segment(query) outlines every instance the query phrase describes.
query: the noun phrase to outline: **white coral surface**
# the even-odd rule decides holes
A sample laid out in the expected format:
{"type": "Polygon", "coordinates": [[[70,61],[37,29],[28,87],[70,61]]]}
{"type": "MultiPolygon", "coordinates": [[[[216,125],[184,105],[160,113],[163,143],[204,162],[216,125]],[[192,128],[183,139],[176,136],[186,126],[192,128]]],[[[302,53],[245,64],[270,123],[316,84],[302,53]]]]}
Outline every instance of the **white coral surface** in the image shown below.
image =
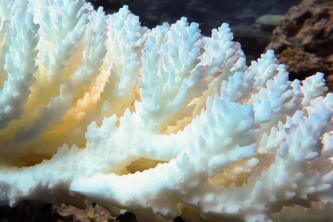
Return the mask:
{"type": "Polygon", "coordinates": [[[333,133],[332,128],[333,94],[327,94],[323,74],[319,73],[301,82],[297,80],[289,81],[285,67],[279,64],[272,51],[268,51],[248,67],[239,44],[235,42],[227,24],[213,30],[210,37],[202,36],[197,23],[187,23],[186,17],[173,24],[163,24],[152,29],[141,26],[138,17],[132,14],[126,6],[113,15],[105,15],[102,9],[95,11],[89,3],[79,0],[0,0],[0,205],[13,205],[23,199],[79,204],[82,196],[99,203],[111,210],[126,209],[133,211],[144,221],[160,221],[190,212],[207,221],[216,221],[227,217],[243,219],[247,222],[269,222],[272,214],[283,206],[317,201],[327,204],[332,202],[333,168],[331,160],[333,153],[333,133]]]}

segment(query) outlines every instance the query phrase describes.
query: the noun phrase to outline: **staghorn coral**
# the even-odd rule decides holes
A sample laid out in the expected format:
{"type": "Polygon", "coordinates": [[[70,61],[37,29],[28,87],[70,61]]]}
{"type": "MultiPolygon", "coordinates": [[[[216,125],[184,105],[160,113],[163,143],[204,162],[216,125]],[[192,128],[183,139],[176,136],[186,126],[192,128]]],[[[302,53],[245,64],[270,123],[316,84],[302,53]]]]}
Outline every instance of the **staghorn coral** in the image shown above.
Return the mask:
{"type": "Polygon", "coordinates": [[[82,195],[114,211],[125,208],[135,212],[144,221],[161,221],[183,214],[200,217],[207,221],[213,221],[228,217],[253,222],[270,221],[270,215],[285,205],[310,203],[314,201],[331,204],[333,178],[331,158],[333,153],[332,115],[333,109],[333,94],[327,94],[323,74],[319,73],[301,82],[297,80],[289,81],[285,67],[279,64],[272,51],[268,51],[248,67],[239,44],[232,41],[232,34],[227,24],[213,30],[210,38],[202,36],[196,23],[189,24],[184,17],[173,25],[163,24],[151,30],[140,26],[139,19],[125,7],[115,14],[105,15],[101,9],[95,11],[90,4],[80,0],[20,0],[12,1],[0,0],[1,63],[0,120],[0,204],[13,205],[23,199],[64,202],[80,205],[82,195]]]}

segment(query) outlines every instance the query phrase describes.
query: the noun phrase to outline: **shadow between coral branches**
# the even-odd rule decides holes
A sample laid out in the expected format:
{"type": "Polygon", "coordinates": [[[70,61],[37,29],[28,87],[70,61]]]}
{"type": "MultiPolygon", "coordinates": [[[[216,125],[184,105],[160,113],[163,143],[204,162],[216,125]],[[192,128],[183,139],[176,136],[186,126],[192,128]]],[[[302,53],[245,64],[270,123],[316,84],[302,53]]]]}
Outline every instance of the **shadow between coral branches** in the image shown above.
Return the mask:
{"type": "MultiPolygon", "coordinates": [[[[142,222],[138,221],[134,213],[128,212],[115,216],[110,215],[108,211],[99,205],[92,203],[86,202],[87,208],[83,210],[69,205],[64,204],[58,205],[51,204],[47,204],[36,201],[21,201],[17,206],[13,207],[0,207],[0,222],[68,222],[142,222]]],[[[171,222],[185,222],[185,220],[180,217],[175,217],[171,222]]]]}

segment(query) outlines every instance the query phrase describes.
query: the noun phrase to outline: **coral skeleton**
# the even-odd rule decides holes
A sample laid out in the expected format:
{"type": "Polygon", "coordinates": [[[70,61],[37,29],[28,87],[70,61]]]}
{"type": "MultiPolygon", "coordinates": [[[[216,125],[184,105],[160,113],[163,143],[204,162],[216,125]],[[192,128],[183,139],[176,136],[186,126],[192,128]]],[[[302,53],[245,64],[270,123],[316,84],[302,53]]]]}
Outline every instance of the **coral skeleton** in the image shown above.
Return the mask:
{"type": "Polygon", "coordinates": [[[224,218],[234,218],[250,222],[272,222],[272,214],[284,206],[310,204],[314,202],[329,204],[333,202],[333,168],[331,159],[333,154],[333,132],[332,127],[333,95],[328,93],[323,74],[318,73],[302,81],[296,80],[290,81],[285,66],[278,63],[273,51],[269,50],[248,66],[239,44],[233,41],[233,36],[227,23],[213,30],[210,37],[202,36],[198,25],[182,18],[174,24],[165,23],[151,29],[141,26],[138,18],[125,6],[116,13],[106,16],[101,8],[95,11],[90,3],[80,0],[0,0],[0,204],[13,206],[21,200],[26,199],[50,202],[65,202],[80,206],[84,197],[102,205],[113,213],[123,209],[133,211],[143,221],[166,221],[179,215],[189,214],[205,221],[220,221],[224,218]]]}

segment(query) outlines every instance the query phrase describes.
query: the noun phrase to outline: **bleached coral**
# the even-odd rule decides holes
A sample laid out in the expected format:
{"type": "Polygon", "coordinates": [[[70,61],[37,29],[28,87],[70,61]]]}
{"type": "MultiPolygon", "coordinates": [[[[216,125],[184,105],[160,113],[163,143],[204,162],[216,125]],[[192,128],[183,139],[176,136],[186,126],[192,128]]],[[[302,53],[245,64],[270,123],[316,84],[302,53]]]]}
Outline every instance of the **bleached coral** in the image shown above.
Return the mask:
{"type": "Polygon", "coordinates": [[[105,206],[112,211],[123,208],[131,210],[146,221],[161,221],[189,211],[209,221],[229,216],[243,219],[248,222],[270,221],[271,214],[282,206],[317,201],[330,204],[333,200],[332,193],[333,178],[331,157],[333,153],[333,133],[332,129],[333,95],[327,94],[323,74],[319,73],[301,82],[297,80],[289,81],[285,67],[279,64],[272,51],[268,51],[248,67],[239,44],[232,41],[232,34],[227,24],[213,30],[211,37],[203,37],[196,22],[189,24],[184,17],[172,25],[164,24],[152,29],[141,27],[138,17],[132,15],[126,6],[113,15],[105,15],[101,9],[94,11],[91,5],[81,0],[0,0],[0,83],[2,87],[0,94],[0,204],[13,205],[23,199],[67,202],[80,205],[80,194],[105,206]]]}

